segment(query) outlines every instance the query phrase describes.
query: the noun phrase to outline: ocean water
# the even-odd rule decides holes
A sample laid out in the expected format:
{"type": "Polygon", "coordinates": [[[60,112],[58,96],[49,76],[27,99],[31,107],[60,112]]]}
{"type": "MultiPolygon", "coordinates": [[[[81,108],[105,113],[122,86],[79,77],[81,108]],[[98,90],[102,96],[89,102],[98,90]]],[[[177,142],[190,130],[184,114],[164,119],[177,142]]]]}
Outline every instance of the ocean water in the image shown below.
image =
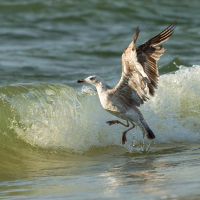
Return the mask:
{"type": "Polygon", "coordinates": [[[200,102],[200,2],[196,0],[185,1],[129,0],[125,1],[115,0],[104,1],[96,0],[81,1],[77,0],[30,0],[6,1],[0,0],[0,96],[0,199],[117,199],[200,199],[200,102]],[[144,148],[142,141],[142,134],[139,128],[135,127],[134,132],[128,132],[126,145],[121,145],[121,135],[125,128],[119,125],[108,126],[105,121],[118,119],[105,111],[101,106],[95,88],[89,85],[76,83],[77,80],[95,74],[104,78],[109,85],[114,87],[119,81],[121,74],[121,55],[132,39],[136,28],[139,24],[141,31],[136,45],[139,45],[160,32],[178,17],[180,17],[173,36],[167,41],[163,45],[167,50],[158,62],[158,66],[160,75],[158,88],[155,96],[139,108],[156,136],[155,140],[151,144],[146,139],[144,148]]]}

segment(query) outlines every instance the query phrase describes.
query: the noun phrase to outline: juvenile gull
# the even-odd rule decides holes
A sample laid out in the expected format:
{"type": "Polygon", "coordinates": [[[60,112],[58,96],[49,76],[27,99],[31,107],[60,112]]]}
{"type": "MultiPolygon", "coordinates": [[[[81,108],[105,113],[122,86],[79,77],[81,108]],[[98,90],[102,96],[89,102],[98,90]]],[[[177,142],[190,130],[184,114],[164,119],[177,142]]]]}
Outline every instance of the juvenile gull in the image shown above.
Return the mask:
{"type": "Polygon", "coordinates": [[[129,121],[132,125],[130,128],[123,132],[122,137],[122,143],[124,144],[126,140],[126,133],[135,127],[135,124],[139,126],[143,133],[143,139],[145,136],[149,139],[154,139],[155,135],[149,127],[144,118],[142,114],[137,107],[138,107],[142,104],[149,99],[148,94],[153,96],[157,87],[159,74],[158,75],[157,62],[163,54],[166,49],[159,45],[170,38],[173,33],[177,23],[177,18],[173,23],[160,33],[136,48],[135,49],[135,44],[138,37],[140,31],[138,26],[133,39],[133,40],[128,47],[124,51],[122,55],[122,73],[121,78],[118,84],[113,88],[107,85],[107,84],[101,77],[94,75],[90,76],[85,79],[81,79],[77,81],[78,83],[85,82],[93,85],[96,87],[100,101],[104,109],[110,113],[122,119],[127,121],[127,125],[117,120],[107,121],[108,125],[119,124],[129,128],[129,121]]]}

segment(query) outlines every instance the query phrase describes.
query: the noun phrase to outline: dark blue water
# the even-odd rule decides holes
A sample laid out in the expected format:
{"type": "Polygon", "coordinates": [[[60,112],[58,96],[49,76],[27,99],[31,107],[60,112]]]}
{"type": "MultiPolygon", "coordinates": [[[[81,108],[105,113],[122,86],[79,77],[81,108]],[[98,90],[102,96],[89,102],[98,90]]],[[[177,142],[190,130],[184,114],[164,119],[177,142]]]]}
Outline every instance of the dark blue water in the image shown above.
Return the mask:
{"type": "Polygon", "coordinates": [[[1,21],[0,38],[0,53],[1,85],[20,83],[46,82],[47,83],[59,83],[66,84],[75,88],[79,88],[75,82],[77,78],[84,77],[95,73],[102,76],[111,84],[115,84],[120,76],[121,70],[121,55],[123,51],[128,45],[133,37],[136,26],[140,25],[141,33],[137,43],[139,45],[162,30],[178,17],[180,16],[179,24],[172,38],[163,45],[168,49],[158,64],[161,67],[168,66],[173,67],[173,64],[169,65],[170,62],[177,58],[178,65],[183,64],[187,66],[191,66],[195,64],[199,64],[199,42],[200,38],[199,13],[199,2],[194,0],[190,1],[169,1],[165,2],[155,1],[74,1],[65,0],[55,1],[39,1],[35,0],[25,1],[20,1],[15,2],[11,1],[1,1],[0,6],[0,17],[1,21]]]}

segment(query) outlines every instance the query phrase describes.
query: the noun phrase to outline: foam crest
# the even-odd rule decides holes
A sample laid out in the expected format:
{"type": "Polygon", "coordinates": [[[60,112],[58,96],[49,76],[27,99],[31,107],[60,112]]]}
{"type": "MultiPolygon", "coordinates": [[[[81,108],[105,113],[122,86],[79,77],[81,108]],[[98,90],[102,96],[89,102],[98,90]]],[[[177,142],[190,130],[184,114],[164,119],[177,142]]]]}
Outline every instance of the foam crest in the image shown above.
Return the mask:
{"type": "Polygon", "coordinates": [[[156,135],[156,142],[192,142],[199,141],[200,129],[200,70],[200,66],[195,66],[188,68],[180,66],[178,71],[175,72],[175,74],[167,74],[160,77],[159,82],[159,87],[157,91],[155,96],[151,100],[141,107],[141,110],[147,120],[147,121],[156,135]]]}

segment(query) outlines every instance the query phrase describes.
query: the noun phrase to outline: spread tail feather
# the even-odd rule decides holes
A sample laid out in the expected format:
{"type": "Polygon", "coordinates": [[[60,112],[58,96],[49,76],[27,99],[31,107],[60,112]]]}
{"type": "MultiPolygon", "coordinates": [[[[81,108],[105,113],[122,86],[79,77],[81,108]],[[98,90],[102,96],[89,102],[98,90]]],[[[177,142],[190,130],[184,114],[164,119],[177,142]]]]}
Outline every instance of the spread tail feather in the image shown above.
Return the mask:
{"type": "Polygon", "coordinates": [[[140,127],[142,131],[144,136],[146,135],[147,138],[152,140],[155,139],[155,136],[153,132],[149,127],[143,118],[141,121],[137,123],[139,127],[140,127]]]}
{"type": "Polygon", "coordinates": [[[146,135],[148,139],[155,139],[155,136],[151,129],[150,128],[147,130],[147,134],[146,135]]]}

